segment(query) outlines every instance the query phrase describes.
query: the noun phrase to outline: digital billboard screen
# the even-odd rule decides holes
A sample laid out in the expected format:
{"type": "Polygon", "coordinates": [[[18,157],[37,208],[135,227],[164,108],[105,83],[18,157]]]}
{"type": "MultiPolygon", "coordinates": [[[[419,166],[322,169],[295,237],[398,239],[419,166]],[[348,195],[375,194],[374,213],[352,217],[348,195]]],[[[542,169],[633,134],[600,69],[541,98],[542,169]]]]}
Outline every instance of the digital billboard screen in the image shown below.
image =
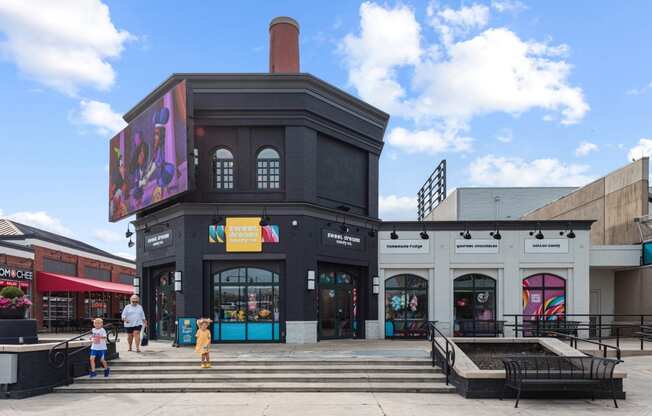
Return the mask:
{"type": "Polygon", "coordinates": [[[166,93],[136,118],[110,141],[109,178],[109,221],[114,222],[180,194],[188,190],[188,157],[186,82],[182,81],[166,93]]]}

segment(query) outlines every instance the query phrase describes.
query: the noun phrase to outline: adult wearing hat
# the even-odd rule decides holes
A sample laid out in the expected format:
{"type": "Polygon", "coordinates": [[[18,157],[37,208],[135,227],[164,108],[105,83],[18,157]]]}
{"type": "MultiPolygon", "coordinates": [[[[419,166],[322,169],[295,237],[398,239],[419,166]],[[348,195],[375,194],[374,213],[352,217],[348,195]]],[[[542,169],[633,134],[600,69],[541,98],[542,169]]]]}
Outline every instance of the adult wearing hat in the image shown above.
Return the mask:
{"type": "Polygon", "coordinates": [[[123,310],[121,315],[127,335],[128,347],[128,351],[132,351],[132,345],[135,340],[136,351],[141,353],[140,346],[140,335],[142,330],[147,327],[147,322],[144,311],[139,302],[139,297],[135,294],[130,297],[130,304],[126,305],[123,310]]]}

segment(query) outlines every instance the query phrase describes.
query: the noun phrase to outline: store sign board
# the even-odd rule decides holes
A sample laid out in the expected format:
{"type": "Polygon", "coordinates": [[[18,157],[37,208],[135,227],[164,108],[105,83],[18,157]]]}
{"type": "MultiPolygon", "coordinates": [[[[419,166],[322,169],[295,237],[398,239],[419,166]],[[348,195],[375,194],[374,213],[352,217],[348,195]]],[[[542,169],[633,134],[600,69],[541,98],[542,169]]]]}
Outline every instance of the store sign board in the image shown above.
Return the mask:
{"type": "Polygon", "coordinates": [[[499,241],[492,239],[472,239],[468,240],[462,239],[455,239],[455,254],[497,254],[499,251],[499,241]]]}
{"type": "Polygon", "coordinates": [[[259,217],[231,217],[226,219],[226,226],[225,230],[226,240],[226,252],[262,252],[262,237],[259,217]]]}
{"type": "Polygon", "coordinates": [[[535,239],[524,239],[525,253],[534,254],[560,254],[569,252],[569,239],[543,239],[539,240],[535,239]]]}
{"type": "Polygon", "coordinates": [[[337,231],[326,229],[322,229],[322,242],[324,245],[333,246],[360,251],[364,249],[364,242],[363,237],[358,235],[347,233],[342,233],[337,231]]]}
{"type": "Polygon", "coordinates": [[[145,236],[145,243],[144,248],[146,251],[149,250],[158,249],[170,246],[173,244],[173,235],[171,230],[166,231],[158,233],[145,236]]]}
{"type": "Polygon", "coordinates": [[[33,272],[30,270],[12,267],[5,265],[0,265],[0,279],[8,280],[21,281],[31,281],[33,278],[33,272]]]}
{"type": "Polygon", "coordinates": [[[380,240],[380,252],[387,254],[425,254],[429,253],[429,240],[418,239],[420,240],[380,240]]]}
{"type": "Polygon", "coordinates": [[[197,323],[197,318],[193,317],[183,317],[179,318],[178,317],[177,336],[179,346],[190,345],[195,345],[196,341],[197,323]]]}

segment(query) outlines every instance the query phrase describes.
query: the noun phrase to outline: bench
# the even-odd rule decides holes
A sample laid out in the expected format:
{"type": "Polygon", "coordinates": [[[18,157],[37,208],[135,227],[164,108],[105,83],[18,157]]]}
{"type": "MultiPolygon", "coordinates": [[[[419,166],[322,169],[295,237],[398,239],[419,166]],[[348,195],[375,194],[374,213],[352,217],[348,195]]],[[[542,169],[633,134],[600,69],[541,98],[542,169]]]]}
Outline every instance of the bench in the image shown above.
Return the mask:
{"type": "Polygon", "coordinates": [[[518,356],[506,356],[502,358],[506,373],[506,377],[501,399],[504,399],[505,391],[510,388],[516,391],[516,400],[514,408],[518,407],[522,391],[543,391],[586,392],[590,393],[593,401],[597,392],[611,393],[616,409],[617,407],[614,373],[615,366],[623,361],[612,359],[587,356],[575,357],[568,357],[537,355],[520,355],[518,356]]]}
{"type": "Polygon", "coordinates": [[[458,333],[462,336],[481,337],[491,337],[504,336],[504,327],[505,321],[489,320],[475,320],[470,319],[466,320],[459,320],[455,321],[456,327],[456,333],[458,333]]]}

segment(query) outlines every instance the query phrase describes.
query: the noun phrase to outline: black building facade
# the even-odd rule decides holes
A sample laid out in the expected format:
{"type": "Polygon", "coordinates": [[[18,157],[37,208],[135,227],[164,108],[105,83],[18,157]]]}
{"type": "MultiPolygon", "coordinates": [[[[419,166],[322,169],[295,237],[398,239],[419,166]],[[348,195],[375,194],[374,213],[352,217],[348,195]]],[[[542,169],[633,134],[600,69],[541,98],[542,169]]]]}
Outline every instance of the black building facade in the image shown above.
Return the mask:
{"type": "Polygon", "coordinates": [[[135,222],[137,233],[137,263],[141,298],[151,324],[151,337],[174,338],[174,321],[184,317],[210,317],[215,342],[271,341],[300,343],[335,338],[379,338],[377,294],[373,294],[373,278],[378,275],[378,164],[389,115],[308,74],[264,74],[174,74],[124,116],[128,123],[177,83],[185,80],[188,93],[188,129],[190,138],[191,190],[154,208],[139,213],[135,222]],[[262,233],[258,248],[232,244],[227,232],[237,229],[262,233]]]}

